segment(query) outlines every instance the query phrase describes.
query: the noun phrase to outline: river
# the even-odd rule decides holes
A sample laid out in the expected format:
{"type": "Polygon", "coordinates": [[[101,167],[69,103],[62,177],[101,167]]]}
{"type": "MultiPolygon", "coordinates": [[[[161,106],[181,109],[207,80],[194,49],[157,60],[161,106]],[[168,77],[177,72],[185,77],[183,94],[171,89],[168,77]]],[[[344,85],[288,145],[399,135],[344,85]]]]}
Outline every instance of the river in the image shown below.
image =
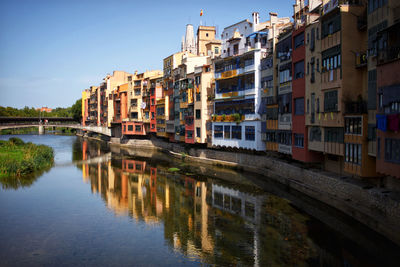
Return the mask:
{"type": "MultiPolygon", "coordinates": [[[[399,247],[338,211],[262,177],[227,169],[186,163],[156,152],[141,150],[131,152],[112,147],[103,142],[86,140],[75,136],[40,135],[18,135],[25,141],[49,145],[55,150],[55,162],[52,168],[36,175],[27,182],[0,181],[0,266],[196,266],[200,265],[243,266],[395,266],[399,263],[399,247]]],[[[3,141],[11,136],[0,136],[3,141]]]]}

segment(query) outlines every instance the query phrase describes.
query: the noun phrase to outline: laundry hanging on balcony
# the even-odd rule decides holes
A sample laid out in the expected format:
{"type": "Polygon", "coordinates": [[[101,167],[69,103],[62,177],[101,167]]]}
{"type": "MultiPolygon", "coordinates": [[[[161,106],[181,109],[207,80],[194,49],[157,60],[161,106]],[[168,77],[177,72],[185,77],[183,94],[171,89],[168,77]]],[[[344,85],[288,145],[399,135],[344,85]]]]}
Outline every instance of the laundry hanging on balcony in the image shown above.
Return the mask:
{"type": "Polygon", "coordinates": [[[399,129],[399,114],[392,114],[387,116],[388,124],[388,130],[397,132],[399,129]]]}
{"type": "Polygon", "coordinates": [[[377,129],[378,129],[384,132],[386,132],[387,126],[387,119],[386,115],[378,114],[376,115],[377,129]]]}

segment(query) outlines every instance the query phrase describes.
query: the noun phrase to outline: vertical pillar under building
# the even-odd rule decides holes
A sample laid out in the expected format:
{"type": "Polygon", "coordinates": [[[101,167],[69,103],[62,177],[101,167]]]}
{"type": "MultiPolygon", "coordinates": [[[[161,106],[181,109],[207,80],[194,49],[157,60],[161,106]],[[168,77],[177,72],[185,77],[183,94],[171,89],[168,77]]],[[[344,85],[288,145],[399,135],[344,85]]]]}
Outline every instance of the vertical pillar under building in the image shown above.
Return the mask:
{"type": "Polygon", "coordinates": [[[39,125],[38,130],[39,135],[43,135],[45,132],[44,126],[43,125],[39,125]]]}

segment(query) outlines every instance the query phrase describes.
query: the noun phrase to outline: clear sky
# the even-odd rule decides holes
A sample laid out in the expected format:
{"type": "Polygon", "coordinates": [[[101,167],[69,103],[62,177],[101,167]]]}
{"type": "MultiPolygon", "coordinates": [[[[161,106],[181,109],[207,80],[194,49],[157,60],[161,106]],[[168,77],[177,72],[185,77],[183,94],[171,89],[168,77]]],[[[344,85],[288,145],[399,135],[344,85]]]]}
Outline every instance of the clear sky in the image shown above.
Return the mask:
{"type": "Polygon", "coordinates": [[[47,106],[52,108],[70,106],[81,97],[81,91],[91,85],[98,85],[107,73],[112,73],[113,70],[123,70],[129,72],[162,69],[162,59],[180,50],[180,43],[185,31],[186,24],[191,23],[196,30],[200,20],[200,9],[204,12],[202,19],[203,25],[214,25],[218,27],[218,37],[223,28],[244,19],[251,19],[251,12],[259,11],[261,23],[269,19],[269,12],[277,12],[279,17],[291,16],[294,0],[263,0],[237,1],[213,0],[195,1],[111,0],[107,1],[97,0],[88,1],[82,0],[0,0],[0,106],[25,107],[36,107],[47,106]]]}

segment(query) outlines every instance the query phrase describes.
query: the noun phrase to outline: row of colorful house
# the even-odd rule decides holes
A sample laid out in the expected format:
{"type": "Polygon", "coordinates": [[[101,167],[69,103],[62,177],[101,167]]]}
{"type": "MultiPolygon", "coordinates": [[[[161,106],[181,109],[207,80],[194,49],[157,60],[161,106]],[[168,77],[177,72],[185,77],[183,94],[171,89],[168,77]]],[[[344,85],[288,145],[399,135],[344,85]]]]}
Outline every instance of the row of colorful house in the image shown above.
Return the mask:
{"type": "Polygon", "coordinates": [[[399,131],[400,97],[400,3],[395,0],[311,0],[307,1],[295,0],[292,19],[288,17],[281,18],[275,13],[269,13],[269,20],[261,22],[259,13],[253,12],[251,20],[245,19],[223,29],[220,39],[216,39],[216,28],[212,26],[199,26],[195,37],[192,25],[187,25],[181,51],[164,58],[162,71],[151,71],[130,73],[115,70],[112,75],[107,75],[99,86],[92,86],[82,92],[82,124],[111,127],[113,137],[134,138],[151,134],[170,141],[194,144],[206,144],[210,147],[246,149],[260,151],[275,151],[302,162],[321,162],[325,170],[365,177],[388,175],[400,178],[400,135],[399,131]]]}

